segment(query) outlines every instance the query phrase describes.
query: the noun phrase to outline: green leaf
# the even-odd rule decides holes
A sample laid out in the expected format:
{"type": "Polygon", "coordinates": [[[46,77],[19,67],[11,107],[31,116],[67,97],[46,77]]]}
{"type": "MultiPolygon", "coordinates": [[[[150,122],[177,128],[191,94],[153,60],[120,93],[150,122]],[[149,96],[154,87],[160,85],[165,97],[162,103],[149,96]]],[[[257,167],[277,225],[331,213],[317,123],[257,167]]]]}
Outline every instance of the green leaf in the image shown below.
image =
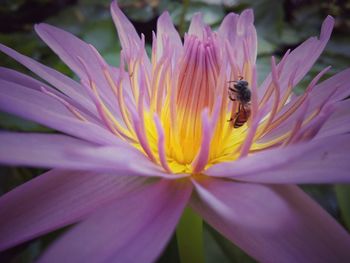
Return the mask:
{"type": "Polygon", "coordinates": [[[236,246],[230,241],[224,237],[213,228],[211,226],[207,225],[206,224],[206,228],[213,238],[217,243],[229,260],[229,262],[239,262],[252,263],[257,262],[239,248],[236,246]]]}
{"type": "Polygon", "coordinates": [[[0,112],[0,128],[10,130],[17,131],[38,132],[48,132],[53,131],[50,129],[35,123],[10,114],[4,112],[0,112]]]}
{"type": "Polygon", "coordinates": [[[234,258],[230,258],[223,250],[211,233],[209,229],[208,225],[204,224],[204,241],[205,255],[206,263],[214,263],[218,262],[223,263],[228,263],[235,262],[234,258]]]}
{"type": "Polygon", "coordinates": [[[276,47],[273,43],[268,41],[263,38],[258,36],[258,55],[268,55],[272,54],[276,47]]]}
{"type": "Polygon", "coordinates": [[[335,190],[341,215],[341,217],[345,224],[348,229],[350,230],[350,185],[337,185],[333,188],[335,188],[335,190]]]}
{"type": "MultiPolygon", "coordinates": [[[[118,41],[117,42],[116,34],[112,21],[102,21],[104,20],[97,22],[84,29],[83,36],[83,40],[93,45],[97,50],[101,52],[102,51],[109,50],[116,46],[118,41]]],[[[117,48],[116,51],[117,53],[117,48]]]]}
{"type": "Polygon", "coordinates": [[[259,56],[257,60],[257,69],[258,79],[258,83],[261,84],[269,73],[270,73],[271,69],[270,64],[270,60],[271,60],[270,56],[259,56]]]}

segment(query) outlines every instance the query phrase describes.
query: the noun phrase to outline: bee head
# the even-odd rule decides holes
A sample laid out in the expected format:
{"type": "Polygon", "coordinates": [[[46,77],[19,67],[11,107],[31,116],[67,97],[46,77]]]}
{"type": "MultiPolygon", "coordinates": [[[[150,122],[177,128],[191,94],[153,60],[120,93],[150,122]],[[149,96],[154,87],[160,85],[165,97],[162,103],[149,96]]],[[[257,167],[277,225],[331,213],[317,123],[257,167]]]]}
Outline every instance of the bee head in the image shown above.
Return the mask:
{"type": "Polygon", "coordinates": [[[245,87],[248,86],[248,82],[244,80],[241,80],[237,82],[238,85],[245,86],[245,87]]]}

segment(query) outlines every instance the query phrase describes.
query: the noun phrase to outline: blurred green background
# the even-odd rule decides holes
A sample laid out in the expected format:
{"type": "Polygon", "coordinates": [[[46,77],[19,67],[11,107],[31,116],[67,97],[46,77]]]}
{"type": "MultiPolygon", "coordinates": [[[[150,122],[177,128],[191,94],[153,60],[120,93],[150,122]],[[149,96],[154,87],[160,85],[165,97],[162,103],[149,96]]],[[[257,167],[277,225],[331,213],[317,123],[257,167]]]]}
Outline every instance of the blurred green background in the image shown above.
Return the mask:
{"type": "MultiPolygon", "coordinates": [[[[281,57],[287,49],[294,48],[310,36],[319,34],[322,21],[329,14],[336,18],[335,30],[324,52],[312,70],[297,88],[296,92],[303,90],[312,77],[328,65],[332,65],[332,69],[327,73],[328,77],[348,67],[350,58],[350,1],[284,0],[256,0],[198,0],[194,1],[148,0],[127,1],[119,1],[120,6],[134,24],[138,32],[145,34],[148,47],[150,51],[151,32],[156,29],[157,18],[164,10],[168,10],[176,26],[182,34],[187,30],[192,15],[196,12],[202,12],[206,23],[214,28],[218,27],[224,16],[230,12],[240,12],[246,8],[253,8],[258,35],[258,69],[260,83],[270,70],[270,55],[281,57]]],[[[0,0],[0,42],[44,63],[74,78],[72,73],[34,33],[33,25],[44,21],[69,31],[95,46],[110,64],[118,65],[120,46],[109,12],[109,0],[34,0],[30,1],[20,0],[0,0]]],[[[350,230],[350,186],[344,185],[308,185],[302,187],[345,227],[350,230]]],[[[205,226],[205,249],[207,262],[255,262],[209,226],[205,226]]],[[[0,262],[32,262],[64,229],[6,251],[0,254],[0,262]]],[[[8,191],[43,172],[41,169],[18,167],[0,167],[0,195],[8,191]]],[[[0,112],[0,129],[27,132],[55,132],[37,124],[0,112]]],[[[175,236],[158,262],[179,262],[175,236]]],[[[30,74],[20,65],[4,55],[0,53],[0,66],[9,67],[30,74]]]]}

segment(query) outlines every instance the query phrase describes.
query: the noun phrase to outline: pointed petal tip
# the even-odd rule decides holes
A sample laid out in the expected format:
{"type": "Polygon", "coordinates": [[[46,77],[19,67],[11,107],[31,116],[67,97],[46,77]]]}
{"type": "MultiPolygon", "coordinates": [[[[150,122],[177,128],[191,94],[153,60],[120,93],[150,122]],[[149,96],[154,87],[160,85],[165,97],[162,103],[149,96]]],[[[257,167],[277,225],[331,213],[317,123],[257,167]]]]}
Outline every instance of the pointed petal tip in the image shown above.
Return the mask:
{"type": "Polygon", "coordinates": [[[35,30],[39,27],[41,23],[35,23],[34,26],[34,30],[35,30]]]}
{"type": "Polygon", "coordinates": [[[119,9],[119,7],[117,1],[118,0],[113,0],[111,3],[110,7],[112,8],[110,9],[115,8],[119,9]]]}
{"type": "Polygon", "coordinates": [[[203,15],[201,12],[197,12],[195,13],[194,13],[191,19],[190,26],[188,30],[189,35],[193,35],[199,37],[201,40],[203,37],[203,31],[205,26],[203,20],[203,15]]]}
{"type": "Polygon", "coordinates": [[[45,23],[38,23],[34,25],[34,29],[37,35],[46,43],[46,42],[44,39],[45,35],[50,34],[57,35],[57,32],[62,32],[66,33],[66,31],[65,30],[55,26],[45,23]]]}
{"type": "Polygon", "coordinates": [[[112,1],[111,5],[110,6],[110,11],[113,19],[118,19],[119,21],[119,16],[120,16],[122,12],[119,7],[117,3],[117,1],[112,1]]]}
{"type": "Polygon", "coordinates": [[[254,21],[254,13],[253,9],[249,8],[250,9],[246,9],[242,12],[241,16],[244,16],[246,18],[246,22],[249,23],[253,23],[254,21]]]}
{"type": "Polygon", "coordinates": [[[118,4],[114,2],[116,1],[112,1],[110,5],[110,11],[112,11],[117,5],[118,4]]]}
{"type": "Polygon", "coordinates": [[[134,26],[120,8],[117,3],[117,1],[113,1],[110,7],[112,18],[116,27],[123,50],[125,50],[127,58],[136,54],[135,51],[138,50],[143,47],[142,41],[140,39],[139,35],[135,29],[134,26]]]}
{"type": "Polygon", "coordinates": [[[329,15],[325,18],[325,21],[323,22],[333,23],[334,25],[335,20],[333,16],[329,15]]]}
{"type": "Polygon", "coordinates": [[[118,16],[123,15],[123,14],[118,4],[118,1],[117,0],[113,0],[110,6],[110,10],[112,14],[112,16],[114,15],[118,16]]]}
{"type": "Polygon", "coordinates": [[[39,33],[41,29],[42,23],[38,23],[34,24],[34,31],[37,32],[35,33],[39,35],[41,33],[39,33]]]}
{"type": "Polygon", "coordinates": [[[201,23],[203,23],[203,13],[201,12],[195,12],[192,17],[191,20],[191,24],[193,20],[195,20],[201,23]]]}
{"type": "Polygon", "coordinates": [[[224,19],[233,19],[239,15],[235,14],[237,13],[231,12],[227,14],[224,19]]]}
{"type": "Polygon", "coordinates": [[[39,34],[40,31],[46,30],[51,28],[54,27],[46,23],[37,23],[35,24],[34,25],[34,30],[39,34]]]}
{"type": "Polygon", "coordinates": [[[328,41],[333,30],[334,24],[335,24],[335,20],[332,16],[328,15],[325,19],[322,24],[320,38],[321,41],[328,41]]]}
{"type": "Polygon", "coordinates": [[[160,15],[159,19],[163,18],[167,17],[165,18],[170,18],[171,17],[168,11],[165,11],[160,15]]]}
{"type": "Polygon", "coordinates": [[[157,21],[157,32],[160,25],[166,26],[170,26],[168,25],[173,24],[172,21],[171,17],[168,11],[164,11],[159,17],[157,21]]]}

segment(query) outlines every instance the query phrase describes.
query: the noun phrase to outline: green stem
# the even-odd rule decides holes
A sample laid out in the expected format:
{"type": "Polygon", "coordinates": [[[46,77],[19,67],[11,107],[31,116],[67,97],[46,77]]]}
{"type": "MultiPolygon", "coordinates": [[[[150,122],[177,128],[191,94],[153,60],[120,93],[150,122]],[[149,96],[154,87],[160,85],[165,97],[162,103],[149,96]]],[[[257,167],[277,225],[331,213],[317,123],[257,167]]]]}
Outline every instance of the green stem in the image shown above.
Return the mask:
{"type": "Polygon", "coordinates": [[[190,0],[183,0],[182,10],[179,23],[179,32],[181,36],[183,36],[185,31],[185,18],[188,8],[189,8],[190,0]]]}
{"type": "Polygon", "coordinates": [[[190,208],[186,207],[178,225],[176,230],[176,234],[181,263],[204,263],[203,233],[203,223],[201,218],[190,208]]]}

